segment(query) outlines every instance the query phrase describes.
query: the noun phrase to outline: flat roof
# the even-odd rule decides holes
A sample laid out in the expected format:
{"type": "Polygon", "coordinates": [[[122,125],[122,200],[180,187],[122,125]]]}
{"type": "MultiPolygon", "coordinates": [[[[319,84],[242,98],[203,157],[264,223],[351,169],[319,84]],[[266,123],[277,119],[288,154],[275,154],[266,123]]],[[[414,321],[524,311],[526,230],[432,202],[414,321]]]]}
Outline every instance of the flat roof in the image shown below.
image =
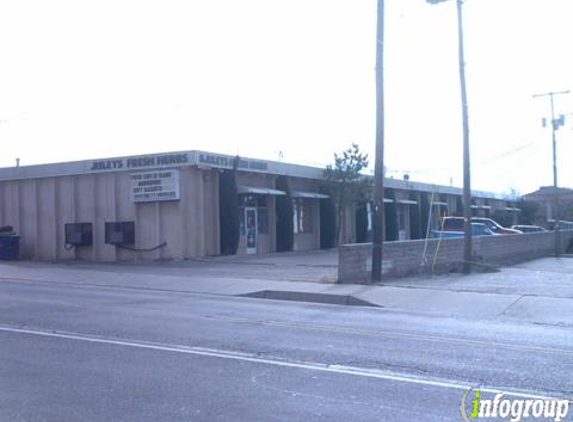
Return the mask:
{"type": "MultiPolygon", "coordinates": [[[[44,178],[116,172],[131,172],[165,168],[193,167],[206,169],[211,168],[232,169],[237,156],[227,155],[197,150],[173,152],[104,158],[67,162],[0,168],[0,181],[9,181],[44,178]]],[[[238,157],[238,171],[280,175],[322,180],[324,169],[320,168],[289,163],[244,157],[238,157]]],[[[442,194],[463,195],[462,188],[389,178],[384,178],[384,187],[405,190],[412,190],[442,194]]],[[[476,197],[496,199],[503,199],[500,195],[490,192],[472,190],[472,196],[476,197]]]]}

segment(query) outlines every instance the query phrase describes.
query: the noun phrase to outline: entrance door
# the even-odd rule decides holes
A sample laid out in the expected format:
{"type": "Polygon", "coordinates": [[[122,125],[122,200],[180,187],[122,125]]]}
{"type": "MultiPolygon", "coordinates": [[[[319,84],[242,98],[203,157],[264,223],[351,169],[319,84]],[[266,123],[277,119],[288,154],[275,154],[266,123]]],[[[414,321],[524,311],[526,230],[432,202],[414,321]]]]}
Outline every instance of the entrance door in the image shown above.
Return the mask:
{"type": "Polygon", "coordinates": [[[246,207],[245,210],[245,216],[246,238],[246,244],[247,254],[252,254],[257,253],[257,236],[258,232],[257,221],[257,208],[246,207]]]}

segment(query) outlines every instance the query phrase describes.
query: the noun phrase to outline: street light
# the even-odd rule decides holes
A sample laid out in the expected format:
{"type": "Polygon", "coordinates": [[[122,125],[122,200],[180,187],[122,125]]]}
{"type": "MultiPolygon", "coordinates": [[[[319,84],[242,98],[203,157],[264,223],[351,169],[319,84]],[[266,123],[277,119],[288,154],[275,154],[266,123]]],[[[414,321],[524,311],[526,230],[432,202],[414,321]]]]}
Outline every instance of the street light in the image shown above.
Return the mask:
{"type": "MultiPolygon", "coordinates": [[[[469,128],[468,109],[465,71],[464,48],[463,23],[463,17],[462,10],[463,0],[456,0],[457,6],[458,36],[458,48],[462,111],[463,133],[463,197],[464,219],[464,247],[463,272],[467,274],[471,271],[472,252],[471,199],[470,168],[469,128]]],[[[438,4],[449,0],[425,0],[431,4],[438,4]]]]}

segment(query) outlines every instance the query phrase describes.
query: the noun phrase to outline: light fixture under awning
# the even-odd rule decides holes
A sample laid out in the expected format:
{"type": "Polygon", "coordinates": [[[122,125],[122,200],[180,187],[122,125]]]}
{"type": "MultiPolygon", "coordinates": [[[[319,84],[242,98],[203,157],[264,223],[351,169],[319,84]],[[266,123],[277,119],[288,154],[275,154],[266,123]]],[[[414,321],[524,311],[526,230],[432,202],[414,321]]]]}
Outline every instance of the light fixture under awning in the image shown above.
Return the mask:
{"type": "Polygon", "coordinates": [[[506,207],[505,209],[506,211],[515,212],[521,212],[521,209],[520,208],[512,207],[506,207]]]}
{"type": "Polygon", "coordinates": [[[491,206],[487,205],[471,205],[471,208],[474,209],[479,209],[490,210],[491,208],[491,206]]]}
{"type": "Polygon", "coordinates": [[[325,199],[329,198],[329,196],[324,194],[311,192],[295,191],[291,191],[291,197],[294,198],[304,198],[321,199],[325,199]]]}
{"type": "Polygon", "coordinates": [[[418,202],[414,200],[404,199],[399,199],[396,201],[400,204],[407,205],[417,205],[418,203],[418,202]]]}
{"type": "Polygon", "coordinates": [[[284,191],[268,188],[255,187],[245,186],[237,186],[237,190],[238,194],[248,194],[271,195],[276,195],[274,196],[287,195],[284,191]]]}
{"type": "Polygon", "coordinates": [[[434,200],[433,205],[444,206],[448,206],[448,203],[447,202],[435,201],[434,200]]]}

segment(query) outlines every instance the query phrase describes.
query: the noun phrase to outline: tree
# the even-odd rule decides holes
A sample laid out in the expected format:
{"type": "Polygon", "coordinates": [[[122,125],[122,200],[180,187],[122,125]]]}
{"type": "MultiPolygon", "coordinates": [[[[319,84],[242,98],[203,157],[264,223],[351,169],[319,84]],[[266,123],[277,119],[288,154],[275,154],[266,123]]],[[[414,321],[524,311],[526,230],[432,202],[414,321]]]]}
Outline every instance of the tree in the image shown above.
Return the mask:
{"type": "Polygon", "coordinates": [[[351,147],[347,149],[340,154],[334,154],[334,164],[327,166],[324,172],[324,177],[327,183],[327,188],[335,207],[336,213],[336,238],[338,243],[340,240],[340,233],[342,222],[346,216],[347,209],[367,200],[370,198],[371,186],[372,184],[370,179],[361,173],[368,165],[368,155],[360,152],[358,145],[353,143],[351,147]]]}
{"type": "Polygon", "coordinates": [[[520,192],[517,188],[512,186],[509,189],[503,196],[505,200],[512,201],[519,201],[522,197],[521,193],[520,192]]]}
{"type": "Polygon", "coordinates": [[[513,215],[507,211],[503,210],[497,210],[493,212],[493,214],[492,218],[503,227],[510,227],[514,224],[513,215]]]}
{"type": "Polygon", "coordinates": [[[548,223],[538,216],[539,207],[538,203],[526,201],[522,199],[517,202],[517,208],[521,209],[520,218],[520,224],[538,224],[544,226],[548,223]]]}

